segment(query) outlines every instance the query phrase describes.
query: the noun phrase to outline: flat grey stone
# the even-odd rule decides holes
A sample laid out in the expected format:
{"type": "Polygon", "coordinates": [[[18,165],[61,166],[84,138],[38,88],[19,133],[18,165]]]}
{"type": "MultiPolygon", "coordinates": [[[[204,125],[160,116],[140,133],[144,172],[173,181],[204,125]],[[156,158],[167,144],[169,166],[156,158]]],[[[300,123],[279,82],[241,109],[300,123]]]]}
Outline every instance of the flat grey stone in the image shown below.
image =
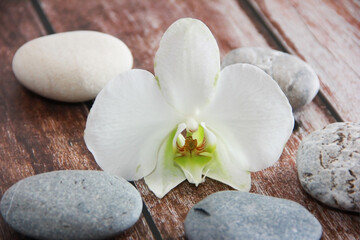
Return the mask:
{"type": "Polygon", "coordinates": [[[275,50],[255,47],[247,47],[245,48],[240,48],[230,51],[224,58],[222,62],[222,68],[235,63],[246,63],[254,65],[260,68],[272,77],[278,84],[287,97],[294,111],[295,110],[312,101],[312,100],[316,95],[319,89],[319,81],[317,76],[313,69],[306,63],[299,58],[295,56],[275,50]]]}
{"type": "Polygon", "coordinates": [[[142,209],[142,200],[137,190],[129,183],[123,179],[108,175],[107,173],[100,171],[93,171],[70,170],[66,171],[56,171],[37,175],[21,180],[6,191],[1,201],[1,213],[6,222],[17,231],[28,236],[39,239],[100,239],[113,236],[131,227],[139,219],[142,209]]]}
{"type": "Polygon", "coordinates": [[[349,211],[360,212],[360,123],[333,123],[320,130],[315,131],[305,138],[300,145],[297,155],[296,162],[298,171],[298,175],[302,186],[309,194],[318,200],[329,206],[340,209],[349,211]]]}
{"type": "Polygon", "coordinates": [[[288,239],[305,240],[320,239],[322,234],[322,227],[315,217],[299,204],[293,201],[244,192],[234,191],[215,192],[194,206],[189,212],[185,220],[185,233],[189,240],[193,240],[252,239],[264,239],[271,240],[288,239]]]}

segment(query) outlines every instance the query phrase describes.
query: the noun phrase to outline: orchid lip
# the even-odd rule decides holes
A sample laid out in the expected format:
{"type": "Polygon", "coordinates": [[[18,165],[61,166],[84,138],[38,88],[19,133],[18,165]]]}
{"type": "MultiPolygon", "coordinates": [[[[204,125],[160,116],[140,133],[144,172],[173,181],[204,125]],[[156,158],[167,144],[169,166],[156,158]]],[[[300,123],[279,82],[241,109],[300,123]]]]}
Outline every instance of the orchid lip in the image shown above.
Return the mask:
{"type": "MultiPolygon", "coordinates": [[[[200,183],[204,181],[203,173],[206,168],[212,160],[212,154],[215,150],[215,143],[213,134],[205,133],[204,123],[199,124],[193,119],[191,119],[186,122],[190,125],[190,127],[186,124],[179,124],[178,128],[173,140],[176,144],[175,152],[174,157],[174,163],[179,166],[190,183],[194,183],[196,186],[200,183]],[[212,146],[209,146],[207,139],[210,135],[212,146]],[[196,131],[194,126],[196,126],[196,131]]],[[[206,129],[207,132],[210,130],[206,129]]]]}

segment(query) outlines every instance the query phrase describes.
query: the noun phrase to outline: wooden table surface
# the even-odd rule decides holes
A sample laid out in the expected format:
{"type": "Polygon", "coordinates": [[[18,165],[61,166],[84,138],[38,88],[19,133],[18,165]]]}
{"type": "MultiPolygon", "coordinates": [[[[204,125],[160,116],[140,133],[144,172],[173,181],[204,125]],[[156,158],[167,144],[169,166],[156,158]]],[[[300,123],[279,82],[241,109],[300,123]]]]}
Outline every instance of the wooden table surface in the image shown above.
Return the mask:
{"type": "MultiPolygon", "coordinates": [[[[360,218],[359,214],[330,209],[312,198],[300,187],[295,164],[295,154],[302,139],[311,132],[333,122],[340,121],[360,121],[360,0],[354,0],[195,0],[120,0],[114,1],[26,0],[0,0],[0,198],[11,185],[26,177],[49,171],[67,169],[99,169],[92,156],[84,144],[83,133],[87,116],[91,103],[68,104],[45,99],[27,90],[19,84],[12,71],[11,64],[14,53],[24,43],[35,38],[52,33],[84,29],[109,33],[123,40],[130,48],[134,57],[134,67],[152,71],[153,59],[161,38],[168,26],[178,18],[191,17],[200,19],[210,28],[218,42],[222,57],[231,49],[248,46],[270,47],[294,54],[306,61],[314,68],[321,81],[321,89],[315,99],[295,114],[297,124],[280,159],[273,167],[252,174],[252,185],[251,192],[293,200],[307,208],[321,222],[323,229],[323,239],[360,239],[360,218]]],[[[185,239],[183,221],[189,209],[200,200],[212,193],[231,188],[209,178],[197,188],[187,182],[183,182],[162,199],[156,198],[149,190],[142,180],[134,182],[144,201],[143,215],[136,224],[115,239],[185,239]]],[[[0,239],[27,239],[11,229],[0,216],[0,239]]]]}

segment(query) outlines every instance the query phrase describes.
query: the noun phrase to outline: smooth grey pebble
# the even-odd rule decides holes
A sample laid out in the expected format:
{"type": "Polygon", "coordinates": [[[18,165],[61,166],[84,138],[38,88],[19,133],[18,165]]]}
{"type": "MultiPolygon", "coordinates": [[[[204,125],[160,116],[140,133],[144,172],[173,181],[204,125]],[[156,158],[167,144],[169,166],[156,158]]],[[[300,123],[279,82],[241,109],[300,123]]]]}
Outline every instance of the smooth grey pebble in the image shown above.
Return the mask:
{"type": "Polygon", "coordinates": [[[100,171],[67,170],[65,171],[56,171],[37,175],[26,178],[18,182],[6,191],[1,201],[1,213],[6,222],[17,231],[28,236],[39,239],[101,239],[113,236],[129,228],[136,223],[140,216],[142,209],[142,200],[137,190],[129,183],[125,180],[100,171]]]}
{"type": "Polygon", "coordinates": [[[209,196],[195,205],[189,212],[185,220],[185,233],[189,240],[203,240],[242,239],[277,240],[282,239],[293,240],[319,240],[322,235],[322,227],[316,218],[298,203],[292,201],[250,193],[237,191],[225,191],[215,193],[209,196]]]}
{"type": "Polygon", "coordinates": [[[320,87],[319,80],[315,72],[308,64],[297,57],[286,53],[270,49],[255,47],[245,47],[232,50],[225,56],[222,62],[222,68],[232,64],[241,63],[246,63],[254,65],[260,68],[272,77],[278,84],[287,97],[293,109],[294,110],[298,109],[311,101],[316,95],[320,87]]]}

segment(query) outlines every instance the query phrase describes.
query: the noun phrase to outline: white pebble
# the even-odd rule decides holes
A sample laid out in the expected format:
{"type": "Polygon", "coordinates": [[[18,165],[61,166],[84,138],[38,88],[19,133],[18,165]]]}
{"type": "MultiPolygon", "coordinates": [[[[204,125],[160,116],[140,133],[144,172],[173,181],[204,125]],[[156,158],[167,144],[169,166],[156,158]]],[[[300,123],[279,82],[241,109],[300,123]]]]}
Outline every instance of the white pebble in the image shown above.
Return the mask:
{"type": "Polygon", "coordinates": [[[119,74],[132,68],[133,62],[133,57],[128,47],[120,40],[108,34],[92,31],[75,31],[55,34],[38,38],[26,43],[18,49],[13,59],[12,67],[16,77],[23,85],[32,91],[40,95],[51,99],[68,102],[77,102],[86,101],[94,98],[109,81],[119,74]]]}

